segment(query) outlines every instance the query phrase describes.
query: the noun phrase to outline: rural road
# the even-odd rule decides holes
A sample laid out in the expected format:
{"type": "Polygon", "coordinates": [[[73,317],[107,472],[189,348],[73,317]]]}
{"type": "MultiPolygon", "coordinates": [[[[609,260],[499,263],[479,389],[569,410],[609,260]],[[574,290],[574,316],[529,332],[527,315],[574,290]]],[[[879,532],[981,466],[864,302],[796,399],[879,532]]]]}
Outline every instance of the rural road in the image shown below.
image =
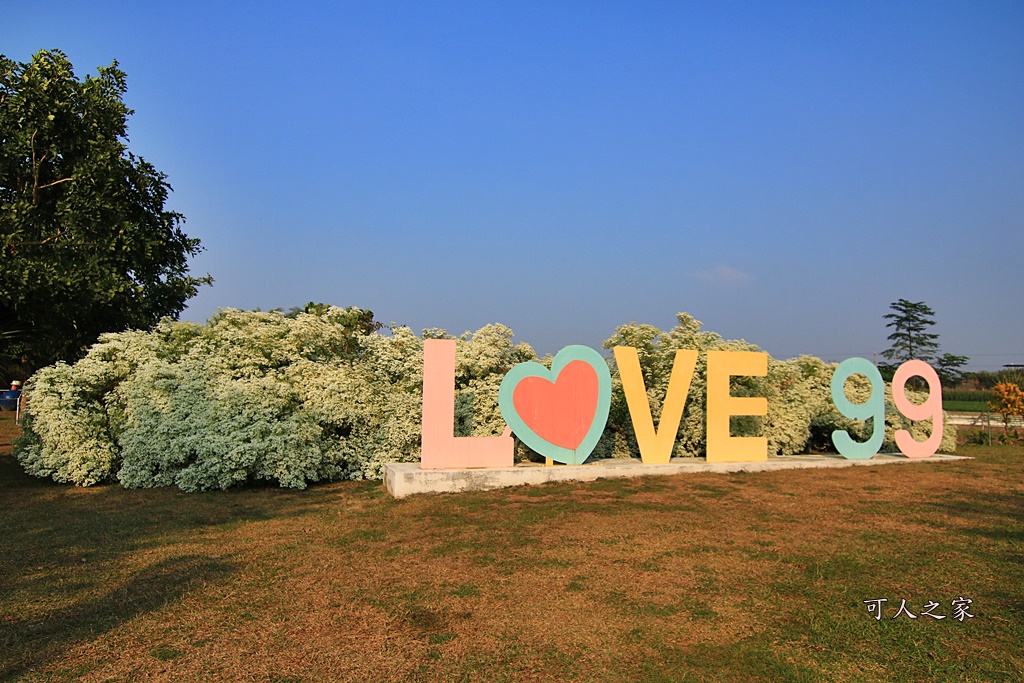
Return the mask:
{"type": "MultiPolygon", "coordinates": [[[[946,411],[950,423],[957,425],[974,426],[982,427],[987,425],[986,418],[989,420],[992,426],[1002,426],[1003,422],[1002,416],[997,413],[958,412],[946,411]]],[[[1018,417],[1010,419],[1010,427],[1019,427],[1024,426],[1024,420],[1018,417]]]]}

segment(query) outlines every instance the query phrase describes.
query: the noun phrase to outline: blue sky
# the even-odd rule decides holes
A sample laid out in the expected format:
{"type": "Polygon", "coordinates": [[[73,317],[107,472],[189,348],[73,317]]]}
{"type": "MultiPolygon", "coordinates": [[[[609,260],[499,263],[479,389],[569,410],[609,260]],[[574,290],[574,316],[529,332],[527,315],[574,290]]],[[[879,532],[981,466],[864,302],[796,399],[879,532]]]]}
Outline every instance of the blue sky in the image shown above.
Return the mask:
{"type": "Polygon", "coordinates": [[[669,328],[677,311],[690,312],[710,330],[751,341],[782,358],[808,352],[832,360],[878,353],[887,347],[883,315],[897,298],[924,301],[935,309],[942,350],[971,356],[975,370],[1024,362],[1024,3],[1016,2],[408,2],[199,3],[185,0],[173,3],[99,2],[19,3],[3,10],[0,52],[22,62],[42,47],[63,49],[81,77],[116,59],[128,76],[130,148],[167,174],[174,190],[169,206],[187,215],[186,231],[206,246],[192,270],[215,277],[182,316],[202,321],[219,307],[286,308],[312,300],[371,308],[382,321],[461,332],[498,320],[544,354],[576,342],[596,347],[620,324],[635,320],[669,328]]]}

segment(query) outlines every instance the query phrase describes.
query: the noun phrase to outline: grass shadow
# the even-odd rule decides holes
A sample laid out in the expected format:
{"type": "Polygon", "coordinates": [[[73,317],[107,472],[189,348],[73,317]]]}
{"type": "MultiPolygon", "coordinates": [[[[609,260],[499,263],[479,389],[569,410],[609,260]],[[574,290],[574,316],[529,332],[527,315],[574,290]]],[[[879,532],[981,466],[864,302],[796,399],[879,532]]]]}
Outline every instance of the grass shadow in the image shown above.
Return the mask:
{"type": "Polygon", "coordinates": [[[29,671],[56,660],[69,649],[82,642],[89,641],[145,613],[156,611],[187,594],[193,584],[223,579],[235,570],[232,563],[197,555],[185,555],[160,561],[132,575],[121,583],[109,587],[98,595],[83,598],[52,610],[43,609],[24,616],[6,616],[0,623],[0,681],[15,680],[29,671]]]}

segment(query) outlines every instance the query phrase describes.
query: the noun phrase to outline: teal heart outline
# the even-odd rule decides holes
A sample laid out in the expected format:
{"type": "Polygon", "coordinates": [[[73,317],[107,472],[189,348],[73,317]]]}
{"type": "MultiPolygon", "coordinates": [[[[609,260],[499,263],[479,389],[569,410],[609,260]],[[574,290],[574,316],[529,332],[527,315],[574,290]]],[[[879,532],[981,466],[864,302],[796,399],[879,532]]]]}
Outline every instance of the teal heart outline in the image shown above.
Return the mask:
{"type": "Polygon", "coordinates": [[[509,370],[501,382],[498,399],[499,409],[504,420],[519,439],[536,452],[552,460],[566,464],[582,464],[593,451],[601,437],[608,419],[611,395],[611,375],[606,361],[597,351],[582,345],[570,345],[558,352],[553,361],[551,371],[538,362],[526,362],[518,364],[509,370]],[[555,445],[540,436],[521,419],[514,407],[513,394],[518,383],[528,377],[539,377],[554,383],[564,367],[573,361],[583,361],[594,369],[598,379],[598,398],[594,419],[585,437],[575,450],[555,445]]]}

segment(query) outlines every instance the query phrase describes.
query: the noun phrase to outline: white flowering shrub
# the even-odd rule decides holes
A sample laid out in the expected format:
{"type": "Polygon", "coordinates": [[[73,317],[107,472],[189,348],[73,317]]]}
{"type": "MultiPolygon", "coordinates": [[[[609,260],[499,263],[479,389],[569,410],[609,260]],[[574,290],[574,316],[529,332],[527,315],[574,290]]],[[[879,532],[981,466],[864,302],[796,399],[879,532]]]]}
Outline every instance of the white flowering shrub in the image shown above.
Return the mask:
{"type": "MultiPolygon", "coordinates": [[[[833,429],[848,429],[854,438],[865,440],[868,436],[864,422],[850,420],[840,415],[831,401],[830,380],[836,366],[809,355],[783,361],[769,357],[766,377],[733,377],[731,393],[735,396],[765,396],[769,409],[765,417],[736,417],[732,418],[731,433],[735,436],[763,435],[767,438],[769,455],[788,455],[805,452],[810,442],[832,451],[830,436],[833,429]],[[829,443],[815,443],[823,438],[829,443]]],[[[726,340],[716,333],[701,331],[701,323],[688,314],[679,313],[674,329],[664,332],[653,326],[632,323],[618,327],[614,335],[602,344],[606,350],[621,345],[637,348],[653,416],[657,425],[677,349],[697,349],[699,353],[673,452],[673,457],[702,456],[706,455],[706,352],[710,350],[743,351],[761,351],[758,347],[741,340],[726,340]]],[[[640,457],[621,383],[612,357],[612,404],[605,433],[595,452],[596,457],[640,457]]],[[[886,386],[886,439],[883,450],[895,450],[894,434],[897,429],[910,428],[916,439],[923,440],[930,432],[931,426],[924,422],[910,423],[902,419],[892,403],[891,388],[886,386]]],[[[847,384],[847,394],[854,403],[865,401],[871,386],[864,377],[854,376],[847,384]]],[[[955,447],[955,427],[947,422],[940,451],[950,453],[955,447]]]]}
{"type": "Polygon", "coordinates": [[[31,400],[31,409],[26,412],[15,453],[27,472],[36,476],[51,477],[57,482],[89,485],[110,479],[118,464],[120,451],[114,435],[122,422],[123,408],[114,390],[146,359],[153,356],[153,340],[145,333],[128,332],[117,335],[108,335],[95,345],[87,357],[72,366],[60,362],[35,373],[27,387],[31,400]]]}
{"type": "MultiPolygon", "coordinates": [[[[206,325],[165,321],[153,331],[104,335],[82,360],[73,365],[59,364],[40,370],[29,385],[29,410],[16,454],[27,473],[81,485],[115,480],[127,487],[177,486],[186,491],[220,489],[264,479],[299,489],[311,482],[344,478],[381,478],[384,462],[419,460],[422,389],[423,339],[401,326],[386,335],[352,325],[364,312],[354,309],[324,308],[290,317],[277,312],[221,311],[206,325]]],[[[476,333],[462,335],[457,342],[456,397],[461,431],[474,435],[498,435],[505,428],[496,404],[499,383],[509,367],[536,356],[527,344],[512,345],[510,328],[490,324],[476,333]]],[[[423,336],[448,337],[442,330],[426,330],[423,336]]]]}
{"type": "MultiPolygon", "coordinates": [[[[385,462],[419,460],[422,405],[423,339],[456,339],[456,435],[494,436],[506,429],[496,401],[503,376],[515,364],[538,359],[529,344],[512,344],[512,330],[497,323],[456,338],[433,328],[418,336],[402,326],[382,335],[367,311],[318,306],[293,316],[274,312],[221,311],[205,325],[165,321],[150,332],[135,331],[105,335],[74,365],[59,363],[41,370],[29,381],[27,413],[15,453],[27,473],[85,486],[112,480],[129,487],[177,486],[186,492],[219,489],[262,480],[302,489],[310,482],[340,479],[380,479],[385,462]]],[[[733,378],[733,395],[767,396],[768,416],[733,418],[733,434],[767,436],[770,454],[799,453],[840,427],[864,440],[866,426],[840,416],[829,399],[833,366],[806,356],[787,361],[770,360],[766,378],[733,378]]],[[[653,413],[658,419],[676,349],[699,349],[699,358],[678,434],[675,455],[703,455],[706,448],[706,352],[713,349],[751,351],[758,347],[707,332],[689,315],[679,313],[677,326],[668,332],[633,323],[619,327],[604,346],[627,345],[637,347],[653,413]]],[[[613,393],[609,421],[594,457],[639,457],[618,373],[612,372],[613,393]]],[[[886,449],[893,449],[894,430],[909,426],[895,410],[887,387],[886,449]]],[[[845,389],[852,401],[863,402],[870,388],[863,377],[850,378],[845,389]]],[[[956,432],[947,425],[942,451],[952,451],[956,432]]],[[[914,435],[922,440],[931,427],[914,422],[914,435]]],[[[517,444],[517,458],[536,457],[522,443],[517,444]]],[[[538,361],[550,367],[550,356],[538,361]]]]}

